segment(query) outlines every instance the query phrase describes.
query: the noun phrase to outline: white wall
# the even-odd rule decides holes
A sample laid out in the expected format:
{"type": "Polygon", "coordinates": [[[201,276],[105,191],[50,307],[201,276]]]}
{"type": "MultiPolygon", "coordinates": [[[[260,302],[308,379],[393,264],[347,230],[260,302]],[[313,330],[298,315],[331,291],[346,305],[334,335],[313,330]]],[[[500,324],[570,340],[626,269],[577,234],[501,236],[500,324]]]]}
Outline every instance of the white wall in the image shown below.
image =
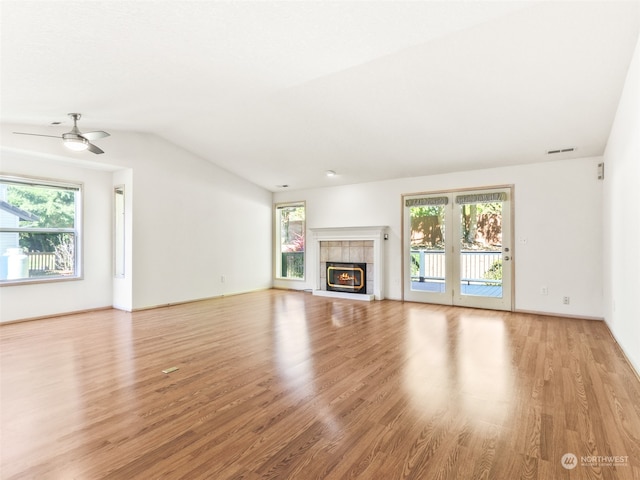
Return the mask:
{"type": "Polygon", "coordinates": [[[72,180],[78,178],[85,181],[87,202],[85,233],[85,249],[86,275],[83,281],[31,286],[1,287],[3,321],[112,305],[126,309],[138,309],[266,288],[272,285],[271,252],[272,194],[154,135],[112,131],[112,136],[98,142],[107,153],[98,157],[87,153],[69,154],[56,140],[14,135],[10,131],[34,131],[32,126],[2,125],[2,171],[72,180]],[[124,279],[113,279],[112,248],[112,230],[113,186],[125,184],[127,208],[129,213],[126,274],[124,279]],[[99,196],[99,205],[91,208],[93,196],[99,196]],[[98,262],[100,266],[90,278],[93,262],[98,262]],[[10,159],[20,152],[20,162],[10,159]],[[43,299],[36,306],[32,298],[43,299]],[[109,171],[91,170],[100,167],[109,171]]]}
{"type": "Polygon", "coordinates": [[[2,151],[1,173],[21,175],[83,183],[83,212],[84,234],[82,242],[84,263],[83,279],[77,280],[39,284],[4,286],[0,287],[0,322],[24,318],[29,318],[80,310],[112,306],[111,265],[110,253],[111,245],[110,231],[111,203],[110,191],[112,182],[111,171],[82,168],[66,163],[52,162],[46,159],[33,157],[13,152],[2,151]]]}
{"type": "Polygon", "coordinates": [[[604,280],[605,293],[604,316],[613,334],[638,372],[640,372],[640,304],[637,299],[640,288],[640,215],[639,211],[640,201],[640,40],[639,40],[632,60],[605,153],[604,212],[604,280]]]}
{"type": "Polygon", "coordinates": [[[272,285],[271,267],[272,193],[265,190],[190,154],[170,143],[146,134],[146,141],[137,143],[144,150],[136,152],[137,159],[133,164],[133,276],[133,309],[268,288],[272,285]],[[224,274],[225,282],[220,281],[224,274]]]}
{"type": "MultiPolygon", "coordinates": [[[[390,237],[385,246],[386,298],[401,299],[401,217],[402,213],[401,194],[513,184],[515,201],[515,241],[513,248],[515,267],[515,308],[519,310],[602,318],[602,246],[601,229],[602,207],[602,182],[597,180],[596,171],[600,157],[575,159],[511,167],[393,180],[356,185],[297,191],[287,191],[274,194],[274,202],[305,200],[307,205],[307,228],[388,225],[390,229],[390,237]],[[562,296],[571,296],[571,305],[562,305],[562,296]],[[547,286],[549,294],[544,296],[539,293],[542,286],[547,286]]],[[[314,258],[313,244],[310,240],[307,244],[307,276],[305,282],[279,280],[273,283],[278,287],[302,289],[315,287],[316,266],[309,260],[314,258]]]]}

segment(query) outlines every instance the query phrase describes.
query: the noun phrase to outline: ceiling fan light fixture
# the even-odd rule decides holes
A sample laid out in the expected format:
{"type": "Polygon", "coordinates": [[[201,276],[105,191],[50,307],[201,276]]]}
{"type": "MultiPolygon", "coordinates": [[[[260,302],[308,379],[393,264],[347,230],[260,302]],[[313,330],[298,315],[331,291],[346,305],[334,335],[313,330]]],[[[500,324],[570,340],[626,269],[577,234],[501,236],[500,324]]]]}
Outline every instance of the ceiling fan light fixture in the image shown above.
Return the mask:
{"type": "MultiPolygon", "coordinates": [[[[14,134],[57,138],[63,140],[63,144],[69,149],[73,151],[79,152],[87,150],[94,154],[103,154],[104,152],[101,148],[91,143],[92,141],[110,136],[110,134],[104,131],[81,132],[76,125],[82,114],[77,113],[70,113],[69,115],[73,120],[74,124],[72,130],[61,135],[51,135],[31,133],[21,132],[13,132],[14,134]]],[[[51,124],[58,124],[61,122],[54,122],[51,124]]]]}
{"type": "Polygon", "coordinates": [[[83,151],[89,149],[89,141],[81,136],[64,134],[63,139],[64,145],[71,150],[76,151],[83,151]]]}

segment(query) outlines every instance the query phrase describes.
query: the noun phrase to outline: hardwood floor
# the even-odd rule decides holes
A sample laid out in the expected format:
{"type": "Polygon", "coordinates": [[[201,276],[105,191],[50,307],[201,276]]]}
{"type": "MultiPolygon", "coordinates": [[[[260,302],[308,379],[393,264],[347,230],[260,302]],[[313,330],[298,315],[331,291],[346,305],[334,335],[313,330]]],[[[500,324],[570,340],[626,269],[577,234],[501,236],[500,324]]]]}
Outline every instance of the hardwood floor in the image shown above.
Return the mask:
{"type": "Polygon", "coordinates": [[[133,313],[110,310],[0,326],[1,372],[1,478],[6,479],[200,479],[349,479],[640,479],[640,384],[602,322],[387,301],[367,303],[315,297],[308,294],[273,290],[133,313]],[[560,462],[565,453],[575,454],[575,469],[566,469],[560,462]],[[174,366],[180,369],[167,375],[161,370],[174,366]]]}

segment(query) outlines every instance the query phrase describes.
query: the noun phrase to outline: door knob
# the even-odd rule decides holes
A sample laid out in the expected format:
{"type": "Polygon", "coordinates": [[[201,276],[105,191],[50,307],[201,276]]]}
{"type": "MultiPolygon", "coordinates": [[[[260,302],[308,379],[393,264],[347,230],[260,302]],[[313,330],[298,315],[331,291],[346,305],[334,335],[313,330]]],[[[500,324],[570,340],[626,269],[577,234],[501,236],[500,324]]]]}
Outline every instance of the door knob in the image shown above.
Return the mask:
{"type": "Polygon", "coordinates": [[[510,257],[509,256],[505,256],[504,259],[506,261],[510,260],[510,257]]]}

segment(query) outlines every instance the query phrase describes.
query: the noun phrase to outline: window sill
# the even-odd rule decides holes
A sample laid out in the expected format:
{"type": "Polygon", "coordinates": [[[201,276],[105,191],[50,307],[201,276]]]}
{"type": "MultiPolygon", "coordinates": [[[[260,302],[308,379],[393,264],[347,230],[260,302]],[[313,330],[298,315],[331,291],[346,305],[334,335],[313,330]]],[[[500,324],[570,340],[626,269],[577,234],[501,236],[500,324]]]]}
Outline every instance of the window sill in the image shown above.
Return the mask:
{"type": "Polygon", "coordinates": [[[4,280],[0,281],[0,287],[23,285],[43,284],[48,283],[52,283],[67,282],[74,281],[83,280],[83,276],[55,276],[57,277],[45,278],[34,278],[15,280],[4,280]]]}

